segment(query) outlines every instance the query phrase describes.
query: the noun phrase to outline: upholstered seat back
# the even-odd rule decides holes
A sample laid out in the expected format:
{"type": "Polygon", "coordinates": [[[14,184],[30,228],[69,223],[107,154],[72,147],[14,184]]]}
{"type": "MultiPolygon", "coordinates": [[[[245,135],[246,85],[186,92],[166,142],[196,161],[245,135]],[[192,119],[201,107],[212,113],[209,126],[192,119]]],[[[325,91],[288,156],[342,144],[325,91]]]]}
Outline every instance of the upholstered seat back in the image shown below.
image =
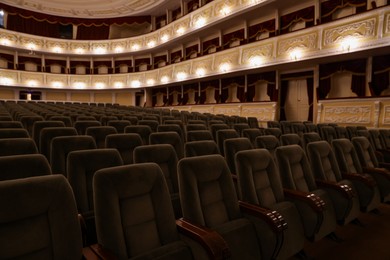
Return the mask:
{"type": "Polygon", "coordinates": [[[157,132],[157,128],[159,124],[160,123],[156,120],[148,119],[143,119],[138,121],[138,125],[143,125],[148,126],[150,127],[152,132],[157,132]]]}
{"type": "Polygon", "coordinates": [[[311,171],[309,163],[303,150],[300,146],[296,145],[291,145],[289,146],[281,146],[276,149],[275,154],[278,164],[280,170],[283,187],[290,189],[308,192],[316,189],[316,185],[313,177],[311,171]]]}
{"type": "Polygon", "coordinates": [[[359,158],[360,164],[361,162],[362,167],[370,167],[370,168],[374,167],[374,168],[378,167],[378,163],[374,150],[369,141],[366,137],[362,136],[358,136],[360,137],[356,137],[352,138],[352,142],[355,148],[359,158]]]}
{"type": "Polygon", "coordinates": [[[88,127],[86,130],[86,135],[92,136],[96,142],[97,148],[105,148],[105,142],[106,136],[107,136],[111,134],[117,134],[117,131],[115,127],[111,126],[91,126],[93,127],[88,127]]]}
{"type": "Polygon", "coordinates": [[[30,138],[8,138],[6,139],[0,139],[0,157],[3,156],[17,155],[24,154],[37,154],[38,150],[36,145],[34,141],[30,138]]]}
{"type": "Polygon", "coordinates": [[[82,259],[82,248],[81,231],[77,216],[77,212],[73,195],[71,189],[63,175],[51,175],[49,176],[42,176],[16,180],[0,181],[0,206],[1,210],[0,219],[0,259],[44,259],[48,260],[63,259],[82,259]]]}
{"type": "Polygon", "coordinates": [[[130,125],[131,125],[130,121],[126,120],[111,120],[107,122],[107,126],[111,126],[115,128],[117,131],[117,133],[124,133],[125,126],[126,127],[130,125]]]}
{"type": "Polygon", "coordinates": [[[177,132],[159,132],[155,133],[151,133],[149,137],[149,142],[151,145],[156,144],[170,144],[175,150],[178,159],[180,159],[184,157],[184,146],[182,140],[177,132]]]}
{"type": "Polygon", "coordinates": [[[322,140],[319,134],[315,132],[310,132],[308,133],[304,133],[302,137],[302,146],[306,152],[307,149],[307,145],[312,142],[320,141],[322,140]]]}
{"type": "Polygon", "coordinates": [[[39,147],[40,137],[40,133],[43,128],[50,127],[65,127],[65,124],[61,121],[38,121],[33,124],[33,126],[32,137],[37,146],[38,147],[39,147]]]}
{"type": "Polygon", "coordinates": [[[145,145],[149,144],[149,137],[152,132],[152,129],[147,125],[132,125],[125,127],[125,133],[134,133],[139,134],[142,140],[144,146],[145,145]]]}
{"type": "Polygon", "coordinates": [[[265,135],[272,135],[276,137],[278,140],[282,134],[282,130],[279,128],[265,128],[264,131],[265,135]]]}
{"type": "Polygon", "coordinates": [[[341,175],[336,159],[329,143],[325,141],[319,141],[313,142],[308,144],[307,148],[308,154],[312,168],[314,174],[316,179],[324,180],[328,181],[337,182],[342,179],[341,175]]]}
{"type": "Polygon", "coordinates": [[[20,128],[3,128],[5,129],[0,128],[0,139],[11,138],[28,138],[30,137],[29,134],[26,129],[20,128]]]}
{"type": "Polygon", "coordinates": [[[276,148],[280,146],[280,143],[278,138],[273,135],[263,135],[265,136],[260,136],[255,139],[256,147],[257,148],[262,148],[267,149],[274,157],[274,155],[276,148]]]}
{"type": "Polygon", "coordinates": [[[283,190],[278,172],[272,156],[267,149],[254,149],[252,150],[247,150],[238,152],[235,157],[236,167],[236,172],[238,179],[240,192],[243,201],[245,201],[268,208],[275,204],[284,200],[283,190]]]}
{"type": "Polygon", "coordinates": [[[336,130],[331,126],[322,126],[321,129],[321,135],[323,140],[325,140],[330,143],[333,139],[337,139],[337,137],[336,130]]]}
{"type": "Polygon", "coordinates": [[[192,130],[187,132],[187,142],[195,141],[210,140],[214,140],[210,131],[208,130],[192,130]]]}
{"type": "Polygon", "coordinates": [[[93,190],[92,182],[93,176],[97,170],[110,167],[119,166],[123,164],[122,160],[119,153],[116,149],[93,149],[89,150],[83,150],[73,151],[68,154],[67,165],[67,176],[73,190],[79,211],[79,212],[84,213],[89,212],[93,210],[93,190]]]}
{"type": "Polygon", "coordinates": [[[86,134],[86,130],[88,127],[97,126],[101,126],[101,123],[98,121],[94,119],[92,120],[86,120],[76,121],[74,124],[75,129],[76,129],[78,134],[80,135],[84,135],[86,134]]]}
{"type": "Polygon", "coordinates": [[[209,128],[214,140],[217,141],[217,131],[224,129],[229,129],[229,126],[227,124],[221,123],[216,123],[218,124],[213,124],[209,126],[209,128]]]}
{"type": "Polygon", "coordinates": [[[236,130],[232,129],[221,129],[216,132],[216,141],[219,149],[222,155],[225,155],[224,146],[224,144],[225,140],[233,138],[238,138],[240,137],[236,130]]]}
{"type": "Polygon", "coordinates": [[[374,147],[373,148],[377,150],[385,149],[385,145],[383,142],[383,138],[382,140],[380,134],[379,130],[375,129],[370,129],[369,131],[368,129],[370,136],[371,140],[374,145],[374,147]]]}
{"type": "Polygon", "coordinates": [[[105,144],[106,148],[114,148],[118,150],[121,156],[124,163],[125,164],[132,164],[133,162],[133,153],[135,148],[142,145],[142,141],[141,137],[137,134],[133,133],[125,133],[123,134],[111,134],[106,136],[105,144]]]}
{"type": "Polygon", "coordinates": [[[184,243],[180,242],[169,194],[163,173],[156,163],[143,163],[99,170],[94,176],[95,204],[95,210],[98,240],[101,245],[111,251],[120,259],[127,259],[139,256],[142,259],[191,259],[191,252],[184,243]]]}
{"type": "Polygon", "coordinates": [[[332,141],[332,145],[335,153],[335,156],[338,162],[339,167],[342,172],[351,173],[363,173],[362,168],[358,157],[355,149],[353,145],[349,139],[337,139],[332,141]]]}
{"type": "Polygon", "coordinates": [[[50,153],[50,162],[52,169],[53,173],[58,174],[62,174],[67,177],[67,157],[70,152],[80,150],[97,149],[96,144],[94,140],[91,136],[82,135],[80,136],[59,136],[52,139],[50,153]]]}
{"type": "Polygon", "coordinates": [[[206,140],[202,141],[193,141],[185,143],[185,157],[189,157],[207,155],[216,154],[220,154],[217,144],[212,140],[206,140]]]}
{"type": "Polygon", "coordinates": [[[242,137],[240,138],[234,138],[225,140],[223,148],[225,152],[225,159],[229,167],[229,169],[231,173],[235,173],[236,169],[235,162],[235,154],[240,151],[253,149],[252,145],[248,138],[242,137]]]}
{"type": "Polygon", "coordinates": [[[292,133],[288,134],[284,134],[280,136],[281,145],[289,145],[296,144],[302,146],[302,143],[301,138],[298,134],[292,133]]]}
{"type": "Polygon", "coordinates": [[[197,157],[185,158],[179,161],[178,167],[178,171],[180,187],[180,195],[182,203],[183,216],[190,221],[207,227],[215,228],[228,222],[242,217],[239,209],[237,197],[234,188],[232,177],[227,165],[223,157],[219,155],[208,155],[197,157]]]}
{"type": "Polygon", "coordinates": [[[23,154],[25,155],[20,155],[6,156],[0,157],[0,181],[5,180],[24,178],[36,176],[46,175],[50,175],[52,172],[49,164],[47,160],[43,155],[39,154],[23,154]]]}
{"type": "Polygon", "coordinates": [[[48,127],[42,129],[40,135],[40,142],[39,151],[48,158],[49,162],[50,160],[50,156],[51,142],[55,137],[62,136],[76,136],[77,132],[75,128],[71,127],[48,127]]]}

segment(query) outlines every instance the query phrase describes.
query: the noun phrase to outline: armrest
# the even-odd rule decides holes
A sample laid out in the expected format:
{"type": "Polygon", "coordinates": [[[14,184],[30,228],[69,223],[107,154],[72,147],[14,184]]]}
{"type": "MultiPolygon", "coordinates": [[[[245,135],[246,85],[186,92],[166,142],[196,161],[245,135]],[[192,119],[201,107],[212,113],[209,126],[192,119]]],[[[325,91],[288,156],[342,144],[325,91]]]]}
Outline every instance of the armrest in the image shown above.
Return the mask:
{"type": "Polygon", "coordinates": [[[86,246],[87,242],[87,229],[85,221],[83,216],[82,216],[79,212],[78,217],[80,223],[81,231],[82,236],[83,246],[86,246]]]}
{"type": "Polygon", "coordinates": [[[263,208],[259,206],[245,202],[239,200],[239,204],[241,211],[247,214],[263,219],[274,231],[275,232],[281,232],[286,229],[287,229],[287,223],[279,212],[263,208]]]}
{"type": "Polygon", "coordinates": [[[370,175],[363,173],[342,173],[343,178],[346,179],[353,181],[359,181],[372,188],[373,188],[377,185],[374,179],[370,175]]]}
{"type": "Polygon", "coordinates": [[[390,163],[383,162],[379,162],[379,166],[382,168],[386,168],[384,169],[389,170],[390,168],[390,163]]]}
{"type": "Polygon", "coordinates": [[[181,233],[191,238],[201,244],[207,251],[211,259],[227,259],[231,257],[231,252],[225,240],[215,231],[206,227],[200,226],[192,223],[182,218],[177,220],[176,221],[176,225],[180,233],[181,233]]]}
{"type": "Polygon", "coordinates": [[[96,254],[95,253],[90,247],[84,247],[82,250],[82,259],[85,260],[101,260],[101,258],[96,254]]]}
{"type": "Polygon", "coordinates": [[[352,189],[352,188],[345,184],[340,185],[340,184],[328,181],[320,180],[316,180],[316,184],[320,187],[322,188],[331,189],[335,190],[339,192],[345,197],[348,199],[350,199],[354,197],[355,195],[352,189]]]}
{"type": "Polygon", "coordinates": [[[314,194],[295,190],[288,189],[284,189],[284,193],[286,197],[290,197],[291,198],[300,200],[308,204],[311,208],[317,212],[321,212],[324,210],[325,204],[325,203],[321,198],[314,194]]]}
{"type": "Polygon", "coordinates": [[[95,245],[92,245],[83,249],[83,254],[85,257],[87,253],[90,258],[86,258],[88,259],[95,260],[93,259],[112,260],[116,260],[118,259],[113,253],[108,250],[103,248],[102,246],[98,244],[93,244],[95,245]],[[98,258],[93,258],[96,257],[98,258]]]}
{"type": "Polygon", "coordinates": [[[363,171],[366,173],[373,174],[377,174],[381,175],[386,178],[390,180],[390,172],[387,170],[383,168],[375,168],[363,167],[363,171]]]}

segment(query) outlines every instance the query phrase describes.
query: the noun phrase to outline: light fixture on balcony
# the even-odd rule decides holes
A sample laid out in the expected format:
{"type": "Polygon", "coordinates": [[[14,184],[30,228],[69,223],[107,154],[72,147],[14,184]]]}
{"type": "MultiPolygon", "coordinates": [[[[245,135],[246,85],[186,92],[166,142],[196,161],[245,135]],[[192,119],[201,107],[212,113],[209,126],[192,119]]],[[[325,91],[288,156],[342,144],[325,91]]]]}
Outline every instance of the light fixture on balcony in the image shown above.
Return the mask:
{"type": "Polygon", "coordinates": [[[78,54],[83,54],[84,52],[85,51],[81,48],[78,48],[74,51],[78,54]]]}
{"type": "Polygon", "coordinates": [[[252,56],[249,60],[249,64],[252,66],[259,66],[263,64],[263,57],[258,55],[254,56],[252,56]]]}
{"type": "Polygon", "coordinates": [[[195,28],[196,27],[198,28],[203,26],[205,25],[207,21],[206,18],[202,17],[200,17],[196,20],[195,24],[195,28]]]}
{"type": "Polygon", "coordinates": [[[119,46],[115,47],[115,53],[122,53],[124,49],[122,46],[119,46]]]}
{"type": "Polygon", "coordinates": [[[222,7],[220,11],[221,14],[225,16],[229,14],[231,12],[231,8],[230,7],[225,5],[225,6],[222,7]]]}
{"type": "Polygon", "coordinates": [[[163,36],[162,34],[161,41],[164,42],[168,41],[169,38],[168,34],[164,34],[163,36]]]}
{"type": "Polygon", "coordinates": [[[52,86],[55,88],[62,88],[63,84],[63,83],[58,81],[54,81],[53,83],[52,81],[52,86]]]}
{"type": "Polygon", "coordinates": [[[97,82],[96,84],[95,82],[95,87],[98,89],[103,89],[105,86],[105,84],[101,82],[97,82]]]}
{"type": "Polygon", "coordinates": [[[160,83],[167,83],[169,81],[169,77],[167,76],[163,76],[160,81],[162,82],[160,83]]]}
{"type": "Polygon", "coordinates": [[[57,53],[61,53],[62,52],[62,48],[58,46],[54,46],[56,47],[53,47],[53,52],[57,53]]]}
{"type": "Polygon", "coordinates": [[[180,27],[176,30],[176,32],[179,36],[180,35],[184,34],[185,30],[186,29],[182,26],[180,27]]]}
{"type": "Polygon", "coordinates": [[[176,76],[177,79],[180,80],[185,80],[187,77],[187,73],[183,72],[178,72],[176,76]]]}
{"type": "Polygon", "coordinates": [[[98,48],[94,49],[95,54],[102,54],[106,53],[106,49],[102,47],[96,47],[98,48]]]}
{"type": "Polygon", "coordinates": [[[7,46],[9,46],[11,43],[9,39],[4,38],[2,39],[1,40],[1,44],[7,46]]]}
{"type": "Polygon", "coordinates": [[[85,89],[86,88],[86,84],[83,82],[76,82],[73,84],[76,89],[85,89]]]}
{"type": "Polygon", "coordinates": [[[136,43],[132,45],[131,49],[134,51],[136,51],[140,49],[140,48],[139,44],[136,44],[136,43]]]}
{"type": "Polygon", "coordinates": [[[302,51],[300,49],[296,48],[294,49],[291,51],[290,51],[289,55],[291,60],[296,60],[294,61],[299,60],[302,56],[302,51]]]}
{"type": "Polygon", "coordinates": [[[152,40],[148,42],[147,45],[150,49],[151,48],[155,46],[156,44],[157,43],[153,40],[152,40]]]}
{"type": "Polygon", "coordinates": [[[131,83],[131,87],[135,88],[139,88],[141,86],[141,82],[138,80],[133,80],[131,83]]]}
{"type": "Polygon", "coordinates": [[[195,73],[197,73],[195,74],[199,77],[203,77],[206,73],[206,70],[203,68],[198,68],[195,73]]]}
{"type": "Polygon", "coordinates": [[[153,79],[148,79],[146,83],[148,84],[146,85],[154,85],[155,84],[155,80],[153,79]]]}
{"type": "Polygon", "coordinates": [[[348,52],[352,49],[356,48],[358,45],[358,39],[355,39],[357,38],[352,36],[348,36],[346,37],[340,41],[340,45],[343,52],[344,51],[348,52]]]}
{"type": "Polygon", "coordinates": [[[3,85],[11,85],[13,82],[13,80],[7,77],[0,77],[0,84],[3,85]]]}
{"type": "Polygon", "coordinates": [[[225,62],[226,63],[221,63],[219,67],[219,69],[221,72],[225,72],[229,71],[231,67],[229,63],[225,62]]]}
{"type": "Polygon", "coordinates": [[[114,85],[115,88],[122,88],[123,87],[123,83],[121,82],[115,82],[114,85]]]}
{"type": "Polygon", "coordinates": [[[31,87],[36,87],[37,85],[37,81],[35,80],[29,80],[27,83],[28,86],[31,87]]]}

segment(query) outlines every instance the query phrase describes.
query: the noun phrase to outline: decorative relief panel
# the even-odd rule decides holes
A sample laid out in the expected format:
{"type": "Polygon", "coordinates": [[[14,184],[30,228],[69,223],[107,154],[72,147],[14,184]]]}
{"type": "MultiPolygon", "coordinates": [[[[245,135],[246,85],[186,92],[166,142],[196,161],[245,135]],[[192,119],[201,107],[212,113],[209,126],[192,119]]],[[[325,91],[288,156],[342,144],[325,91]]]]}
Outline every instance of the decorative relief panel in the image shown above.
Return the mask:
{"type": "Polygon", "coordinates": [[[79,41],[75,42],[74,41],[70,43],[70,48],[71,50],[76,52],[77,53],[84,53],[89,52],[89,42],[87,42],[79,41]]]}
{"type": "Polygon", "coordinates": [[[236,0],[222,0],[217,2],[216,2],[214,6],[214,15],[217,16],[222,15],[226,15],[229,13],[226,13],[227,9],[225,8],[233,9],[238,3],[238,1],[236,0]]]}
{"type": "Polygon", "coordinates": [[[54,74],[46,74],[46,83],[48,86],[52,86],[57,87],[55,86],[59,83],[63,84],[58,86],[67,86],[67,81],[68,77],[66,75],[54,74]]]}
{"type": "Polygon", "coordinates": [[[91,82],[94,87],[100,89],[100,88],[104,88],[109,85],[109,77],[105,76],[95,76],[91,78],[91,82]]]}
{"type": "Polygon", "coordinates": [[[50,49],[55,52],[62,52],[62,50],[67,50],[68,48],[68,43],[66,42],[62,42],[50,40],[47,40],[46,42],[46,46],[49,50],[50,49]]]}
{"type": "Polygon", "coordinates": [[[178,73],[185,73],[187,75],[191,73],[191,64],[193,64],[189,61],[185,61],[187,62],[181,62],[180,64],[174,65],[173,70],[174,77],[175,75],[176,77],[178,73]]]}
{"type": "Polygon", "coordinates": [[[44,74],[32,73],[27,72],[24,72],[20,73],[20,81],[24,84],[28,85],[29,86],[34,86],[34,87],[42,85],[42,84],[44,81],[44,74]]]}
{"type": "Polygon", "coordinates": [[[25,46],[29,49],[40,49],[44,48],[44,40],[41,38],[36,38],[21,36],[20,39],[20,44],[25,46]]]}
{"type": "Polygon", "coordinates": [[[220,67],[224,65],[222,64],[229,64],[232,68],[237,66],[239,62],[239,49],[237,48],[235,49],[230,51],[226,51],[219,53],[215,55],[214,66],[214,70],[218,70],[217,71],[221,69],[220,67]]]}
{"type": "Polygon", "coordinates": [[[111,43],[111,50],[113,50],[115,52],[122,52],[119,50],[123,50],[127,48],[127,41],[116,41],[111,43]]]}
{"type": "Polygon", "coordinates": [[[16,44],[18,40],[18,36],[17,35],[13,33],[9,33],[3,30],[0,33],[1,44],[6,45],[16,44]]]}
{"type": "Polygon", "coordinates": [[[390,34],[390,13],[386,13],[384,19],[383,33],[385,36],[389,36],[390,34]]]}
{"type": "Polygon", "coordinates": [[[318,43],[318,34],[317,32],[313,32],[313,33],[301,35],[286,39],[282,39],[278,41],[278,45],[277,56],[281,56],[288,55],[291,51],[298,50],[305,52],[318,50],[317,41],[318,43]]]}
{"type": "Polygon", "coordinates": [[[107,50],[109,47],[109,43],[107,42],[95,42],[91,44],[91,49],[94,53],[95,52],[102,54],[106,51],[103,50],[107,50]]]}
{"type": "Polygon", "coordinates": [[[381,122],[382,120],[382,125],[388,127],[390,126],[390,105],[387,105],[383,106],[383,114],[382,118],[381,122]]]}
{"type": "Polygon", "coordinates": [[[324,29],[323,36],[323,47],[327,47],[340,42],[347,38],[353,37],[354,38],[367,38],[365,39],[374,38],[377,34],[377,17],[373,17],[368,19],[356,22],[345,24],[344,25],[326,29],[324,29]]]}
{"type": "Polygon", "coordinates": [[[263,45],[247,48],[243,47],[242,52],[241,64],[248,64],[251,60],[252,59],[256,57],[260,57],[265,60],[272,58],[273,52],[273,44],[271,43],[263,45]]]}
{"type": "Polygon", "coordinates": [[[322,123],[333,123],[356,124],[364,124],[366,125],[371,124],[373,110],[372,112],[372,105],[358,105],[354,106],[325,106],[323,110],[323,117],[322,123]]]}
{"type": "Polygon", "coordinates": [[[169,81],[170,80],[172,79],[172,75],[173,69],[170,65],[170,67],[167,67],[159,69],[159,79],[157,80],[160,80],[164,78],[165,77],[167,77],[169,81]]]}
{"type": "Polygon", "coordinates": [[[192,15],[192,18],[191,25],[194,27],[200,26],[196,23],[200,20],[198,19],[211,19],[213,16],[213,12],[212,5],[211,5],[206,8],[198,11],[194,11],[196,12],[192,15]]]}
{"type": "Polygon", "coordinates": [[[275,120],[276,110],[276,103],[274,102],[269,102],[267,103],[259,104],[243,105],[241,111],[241,116],[248,117],[255,117],[257,118],[259,122],[264,122],[268,121],[275,120]]]}
{"type": "Polygon", "coordinates": [[[74,76],[70,77],[70,84],[72,87],[81,88],[85,88],[90,87],[90,79],[91,77],[87,75],[76,75],[78,76],[74,76]]]}
{"type": "Polygon", "coordinates": [[[174,23],[173,28],[175,29],[173,29],[175,33],[179,31],[182,27],[183,28],[186,30],[190,27],[190,19],[188,16],[187,18],[183,18],[174,23]]]}
{"type": "MultiPolygon", "coordinates": [[[[214,106],[203,106],[199,105],[201,106],[192,106],[191,108],[191,112],[208,113],[214,113],[214,106]]],[[[181,107],[179,107],[175,109],[182,110],[181,107]]]]}
{"type": "Polygon", "coordinates": [[[219,105],[214,107],[214,114],[222,114],[231,116],[234,115],[240,116],[241,112],[241,107],[238,105],[219,105]]]}
{"type": "Polygon", "coordinates": [[[191,74],[196,75],[197,73],[201,75],[198,76],[203,76],[200,74],[206,73],[212,71],[213,65],[213,61],[212,56],[208,56],[207,58],[202,58],[194,59],[192,62],[192,69],[191,74]],[[201,71],[198,70],[203,70],[201,71]]]}
{"type": "Polygon", "coordinates": [[[164,39],[162,38],[167,36],[169,38],[164,41],[166,41],[174,35],[173,32],[173,28],[171,27],[166,27],[168,28],[161,29],[160,34],[159,32],[160,38],[160,39],[164,39]]]}
{"type": "Polygon", "coordinates": [[[159,82],[158,71],[159,70],[155,70],[153,71],[149,71],[144,73],[145,80],[147,85],[153,85],[155,84],[151,82],[159,82]]]}

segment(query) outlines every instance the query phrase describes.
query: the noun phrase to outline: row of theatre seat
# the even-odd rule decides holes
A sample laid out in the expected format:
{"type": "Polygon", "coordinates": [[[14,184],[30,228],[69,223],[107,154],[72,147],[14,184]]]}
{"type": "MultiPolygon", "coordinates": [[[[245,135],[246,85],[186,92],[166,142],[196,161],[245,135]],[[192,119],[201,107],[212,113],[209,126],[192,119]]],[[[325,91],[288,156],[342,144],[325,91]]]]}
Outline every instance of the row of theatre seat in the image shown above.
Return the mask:
{"type": "MultiPolygon", "coordinates": [[[[331,146],[316,133],[286,134],[277,139],[274,129],[249,128],[240,123],[230,126],[223,121],[210,119],[207,123],[189,121],[158,123],[155,131],[147,124],[147,138],[138,133],[112,133],[104,136],[104,146],[98,147],[96,136],[79,134],[51,136],[49,156],[37,153],[36,146],[34,153],[20,155],[15,151],[0,158],[3,179],[0,183],[1,204],[7,213],[0,226],[19,226],[19,230],[9,229],[15,241],[6,234],[5,248],[0,250],[6,257],[33,256],[42,259],[81,259],[81,237],[85,238],[84,256],[93,259],[110,259],[114,254],[117,259],[135,258],[140,259],[216,259],[285,259],[302,251],[305,238],[316,241],[334,232],[336,224],[345,225],[358,218],[360,211],[370,211],[376,209],[381,201],[386,201],[389,193],[389,174],[386,169],[375,167],[362,167],[359,158],[360,147],[373,148],[366,137],[355,137],[352,141],[344,138],[333,140],[331,146]],[[301,139],[311,135],[313,142],[286,145],[285,136],[301,139]],[[50,233],[52,241],[35,241],[37,234],[37,227],[50,233]],[[45,227],[39,216],[52,211],[47,215],[53,225],[58,221],[60,226],[45,227]],[[53,163],[56,153],[62,154],[62,172],[53,163]],[[272,152],[267,150],[271,138],[281,145],[272,152]],[[77,221],[77,211],[82,217],[83,235],[80,234],[80,225],[77,221]],[[110,138],[117,138],[117,149],[111,148],[110,138]],[[55,244],[52,258],[48,256],[50,244],[55,244]],[[63,196],[58,207],[53,201],[58,196],[63,196]],[[31,201],[39,205],[38,209],[32,209],[31,201]],[[163,127],[175,125],[174,130],[163,127]],[[23,234],[26,240],[17,239],[23,234]],[[26,229],[27,225],[35,228],[26,229]]],[[[63,126],[40,127],[40,145],[45,138],[45,131],[63,126]]],[[[0,145],[2,155],[8,154],[2,150],[17,150],[16,145],[0,145]]],[[[16,139],[5,138],[0,141],[16,144],[16,139]]],[[[34,138],[19,138],[35,144],[34,138]]],[[[377,155],[364,150],[363,154],[377,155]]]]}

